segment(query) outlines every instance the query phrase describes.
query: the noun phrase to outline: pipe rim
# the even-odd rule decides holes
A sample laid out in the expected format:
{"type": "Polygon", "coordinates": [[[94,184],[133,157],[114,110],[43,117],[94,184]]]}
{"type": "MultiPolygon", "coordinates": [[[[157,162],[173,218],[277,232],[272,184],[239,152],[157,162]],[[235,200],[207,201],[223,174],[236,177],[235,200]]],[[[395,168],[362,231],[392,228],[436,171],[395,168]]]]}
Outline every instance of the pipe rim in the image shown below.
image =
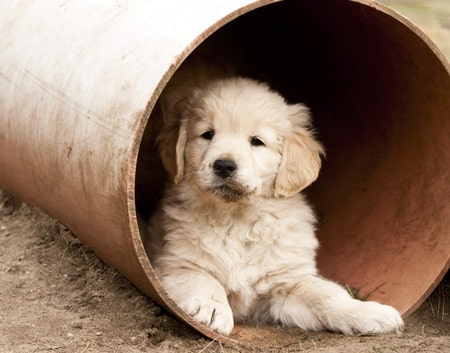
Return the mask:
{"type": "MultiPolygon", "coordinates": [[[[254,2],[239,8],[215,22],[194,39],[180,54],[158,83],[157,87],[151,94],[134,133],[132,147],[128,155],[125,174],[126,186],[128,225],[135,253],[150,285],[156,292],[162,301],[157,300],[151,296],[155,300],[188,325],[205,336],[224,343],[235,345],[258,337],[258,332],[254,335],[248,334],[247,330],[252,330],[255,328],[247,328],[240,325],[236,325],[238,332],[237,339],[220,335],[206,326],[194,320],[179,307],[172,299],[169,294],[162,286],[147,256],[142,242],[137,219],[135,180],[139,150],[146,127],[150,119],[150,115],[161,93],[173,75],[188,56],[201,44],[217,31],[242,15],[275,3],[283,2],[283,0],[258,0],[254,2]]],[[[409,19],[386,5],[370,0],[343,0],[362,5],[379,11],[393,20],[399,22],[410,31],[432,51],[442,64],[450,76],[450,62],[436,44],[416,25],[409,19]]],[[[422,299],[403,314],[407,316],[417,309],[440,282],[450,268],[450,254],[447,263],[422,299]]]]}

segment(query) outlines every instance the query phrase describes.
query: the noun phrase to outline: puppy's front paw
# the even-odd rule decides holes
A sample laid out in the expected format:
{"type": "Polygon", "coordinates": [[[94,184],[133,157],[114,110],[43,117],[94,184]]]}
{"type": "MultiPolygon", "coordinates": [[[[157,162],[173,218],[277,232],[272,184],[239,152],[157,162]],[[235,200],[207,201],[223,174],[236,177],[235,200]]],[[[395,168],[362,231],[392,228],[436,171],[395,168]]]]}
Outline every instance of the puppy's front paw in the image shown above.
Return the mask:
{"type": "Polygon", "coordinates": [[[223,335],[229,335],[233,328],[234,324],[232,311],[229,305],[213,299],[195,298],[186,305],[185,311],[192,316],[198,321],[203,324],[210,327],[213,330],[223,335]]]}
{"type": "Polygon", "coordinates": [[[337,329],[347,334],[380,334],[392,332],[400,333],[403,330],[404,324],[400,314],[397,310],[390,306],[381,304],[376,302],[360,302],[358,301],[352,309],[353,313],[348,313],[338,325],[337,329]]]}

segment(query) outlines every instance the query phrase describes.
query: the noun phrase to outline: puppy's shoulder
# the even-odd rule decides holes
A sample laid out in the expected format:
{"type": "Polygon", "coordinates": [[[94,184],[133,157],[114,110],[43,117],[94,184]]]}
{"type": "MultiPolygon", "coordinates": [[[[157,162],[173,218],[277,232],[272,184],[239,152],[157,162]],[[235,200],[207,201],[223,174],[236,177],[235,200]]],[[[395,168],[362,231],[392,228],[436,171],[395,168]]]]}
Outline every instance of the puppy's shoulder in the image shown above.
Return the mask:
{"type": "Polygon", "coordinates": [[[316,219],[314,212],[311,206],[303,194],[299,193],[287,198],[276,198],[270,199],[270,201],[266,203],[266,207],[268,211],[277,214],[281,217],[287,217],[292,216],[306,221],[311,223],[315,223],[316,219]]]}

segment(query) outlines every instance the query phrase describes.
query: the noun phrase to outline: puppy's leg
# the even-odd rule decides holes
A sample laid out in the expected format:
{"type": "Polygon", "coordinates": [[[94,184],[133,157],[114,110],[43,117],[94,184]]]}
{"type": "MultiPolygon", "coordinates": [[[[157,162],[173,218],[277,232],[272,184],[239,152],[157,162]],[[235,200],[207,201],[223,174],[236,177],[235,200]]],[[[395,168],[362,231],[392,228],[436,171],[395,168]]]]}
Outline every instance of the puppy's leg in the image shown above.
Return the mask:
{"type": "Polygon", "coordinates": [[[400,332],[403,328],[403,321],[397,310],[390,306],[371,301],[364,302],[352,298],[346,290],[335,283],[314,275],[303,277],[300,282],[293,287],[275,291],[270,307],[272,318],[288,326],[297,326],[304,329],[313,330],[326,329],[347,334],[377,334],[391,332],[400,332]]]}
{"type": "Polygon", "coordinates": [[[223,335],[230,335],[234,325],[232,311],[228,301],[226,293],[222,285],[213,277],[205,272],[197,271],[189,269],[172,269],[168,275],[164,275],[160,277],[161,281],[171,297],[185,312],[201,323],[209,327],[213,330],[223,335]]]}

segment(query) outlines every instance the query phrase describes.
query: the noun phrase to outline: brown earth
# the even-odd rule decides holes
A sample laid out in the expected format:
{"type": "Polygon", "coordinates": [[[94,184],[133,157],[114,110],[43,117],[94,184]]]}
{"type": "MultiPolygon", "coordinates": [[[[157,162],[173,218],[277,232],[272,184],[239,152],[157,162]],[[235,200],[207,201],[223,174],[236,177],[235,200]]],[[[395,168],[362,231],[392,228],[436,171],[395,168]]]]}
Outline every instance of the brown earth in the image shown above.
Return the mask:
{"type": "Polygon", "coordinates": [[[139,291],[116,271],[103,263],[62,225],[48,216],[41,210],[16,201],[4,192],[0,192],[0,352],[16,353],[23,352],[96,352],[231,352],[297,352],[301,351],[324,352],[450,352],[450,280],[444,280],[433,294],[416,313],[406,320],[406,329],[402,336],[393,335],[349,337],[331,333],[307,333],[296,329],[284,330],[282,342],[274,342],[273,348],[261,343],[250,346],[228,346],[206,339],[167,313],[139,291]]]}

